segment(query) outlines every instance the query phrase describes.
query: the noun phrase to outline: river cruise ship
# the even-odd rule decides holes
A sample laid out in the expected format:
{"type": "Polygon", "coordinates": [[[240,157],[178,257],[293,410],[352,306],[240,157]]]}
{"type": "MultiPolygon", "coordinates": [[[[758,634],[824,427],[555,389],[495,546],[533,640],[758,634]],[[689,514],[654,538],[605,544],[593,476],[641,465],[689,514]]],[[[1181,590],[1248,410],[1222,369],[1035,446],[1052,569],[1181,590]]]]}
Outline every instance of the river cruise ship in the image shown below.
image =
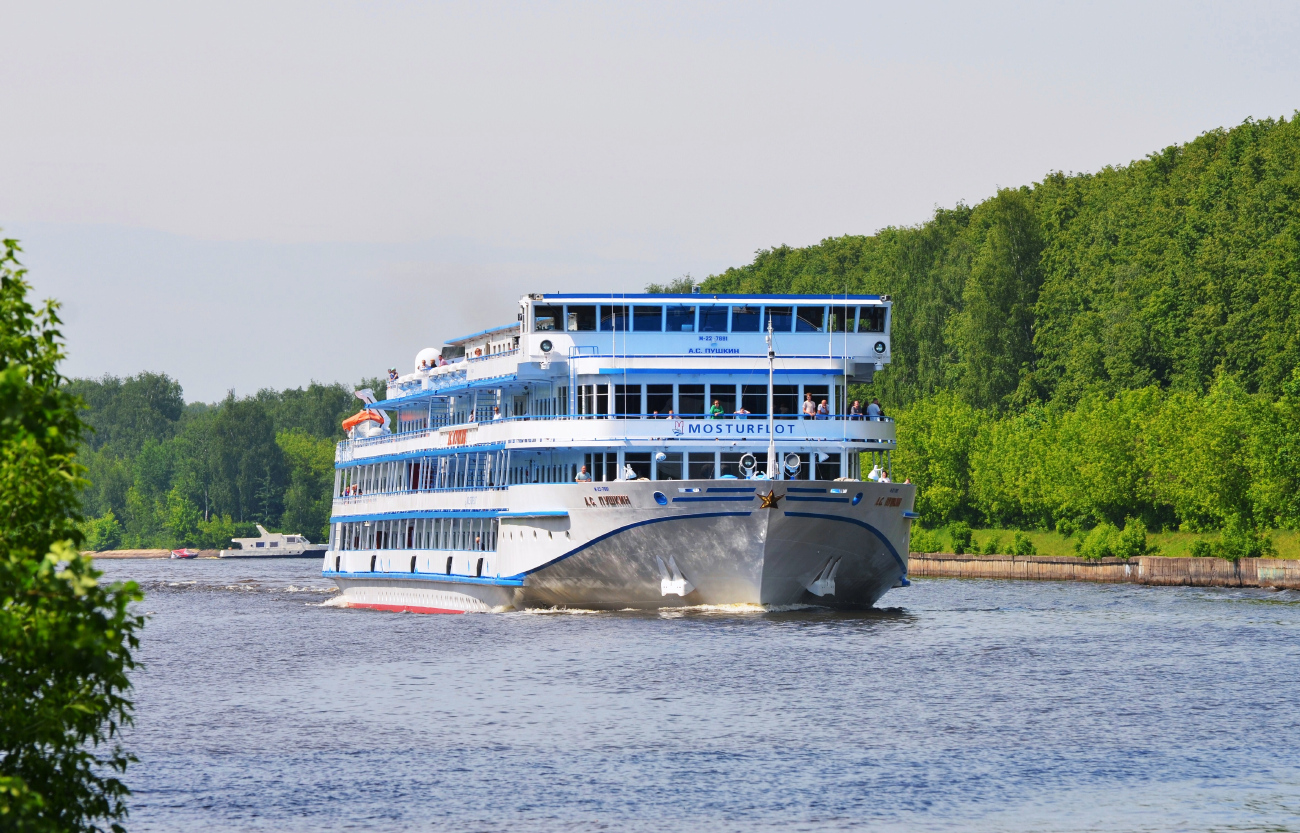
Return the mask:
{"type": "Polygon", "coordinates": [[[889,482],[895,427],[889,418],[850,412],[848,384],[867,381],[890,361],[890,296],[533,294],[520,299],[516,321],[420,351],[409,374],[390,373],[384,400],[359,390],[364,408],[344,422],[349,437],[337,446],[332,519],[322,573],[339,585],[344,606],[415,612],[465,612],[560,606],[597,609],[736,604],[866,607],[907,580],[907,546],[915,486],[889,482]]]}

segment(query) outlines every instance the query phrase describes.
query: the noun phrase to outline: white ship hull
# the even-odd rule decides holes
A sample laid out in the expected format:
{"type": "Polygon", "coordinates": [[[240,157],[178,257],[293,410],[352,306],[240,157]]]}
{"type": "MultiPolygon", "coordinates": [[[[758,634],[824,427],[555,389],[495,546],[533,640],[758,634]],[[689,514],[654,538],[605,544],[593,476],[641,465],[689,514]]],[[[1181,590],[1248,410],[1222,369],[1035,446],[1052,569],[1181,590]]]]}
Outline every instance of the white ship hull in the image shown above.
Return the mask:
{"type": "MultiPolygon", "coordinates": [[[[764,481],[727,479],[696,481],[634,481],[516,486],[472,495],[411,495],[409,504],[395,507],[389,497],[374,518],[471,510],[493,512],[501,521],[495,552],[387,548],[327,551],[323,573],[337,582],[345,606],[415,612],[466,612],[561,606],[596,609],[646,608],[732,604],[868,607],[906,578],[908,529],[915,492],[912,485],[849,481],[764,481]]],[[[354,503],[347,514],[367,511],[354,503]]]]}

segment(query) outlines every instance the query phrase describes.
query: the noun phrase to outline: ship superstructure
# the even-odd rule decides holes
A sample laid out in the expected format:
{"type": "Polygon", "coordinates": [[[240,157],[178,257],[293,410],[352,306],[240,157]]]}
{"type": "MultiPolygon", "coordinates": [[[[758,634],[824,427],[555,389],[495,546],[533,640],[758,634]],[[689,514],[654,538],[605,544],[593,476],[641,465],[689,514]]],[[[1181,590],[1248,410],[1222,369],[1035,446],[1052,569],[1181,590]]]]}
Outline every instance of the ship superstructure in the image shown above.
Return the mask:
{"type": "Polygon", "coordinates": [[[892,420],[849,413],[848,384],[868,380],[890,360],[889,296],[535,294],[520,299],[517,321],[421,351],[410,374],[391,374],[384,401],[363,390],[364,410],[348,420],[349,438],[338,445],[331,535],[323,572],[338,583],[348,605],[386,609],[453,612],[554,604],[596,608],[732,603],[867,606],[906,578],[906,547],[915,487],[887,482],[895,436],[892,420]],[[886,482],[863,479],[864,460],[873,476],[882,472],[886,482]]]}

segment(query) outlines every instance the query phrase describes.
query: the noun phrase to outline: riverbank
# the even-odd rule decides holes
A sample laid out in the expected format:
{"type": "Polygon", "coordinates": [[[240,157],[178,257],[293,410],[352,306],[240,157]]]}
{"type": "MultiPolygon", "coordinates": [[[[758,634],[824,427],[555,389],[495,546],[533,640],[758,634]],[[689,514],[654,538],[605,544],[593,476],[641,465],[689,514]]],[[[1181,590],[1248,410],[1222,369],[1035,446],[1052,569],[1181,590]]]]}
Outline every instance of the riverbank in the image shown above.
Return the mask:
{"type": "MultiPolygon", "coordinates": [[[[1193,543],[1199,540],[1210,542],[1217,540],[1219,532],[1209,532],[1199,533],[1174,531],[1170,532],[1149,532],[1147,538],[1148,544],[1155,546],[1160,556],[1179,557],[1190,557],[1193,543]]],[[[1025,530],[1020,533],[1033,544],[1037,555],[1072,557],[1076,556],[1074,545],[1086,532],[1067,537],[1057,532],[1025,530]]],[[[1300,530],[1273,529],[1267,531],[1276,551],[1274,557],[1283,560],[1300,559],[1300,530]]],[[[973,539],[981,548],[990,539],[995,539],[1005,547],[1010,545],[1016,531],[1009,529],[977,528],[973,530],[973,539]]],[[[936,531],[944,546],[952,546],[947,534],[941,529],[936,531]]]]}
{"type": "Polygon", "coordinates": [[[1234,562],[1216,558],[1190,558],[1155,556],[1143,556],[1127,560],[1111,558],[1091,560],[1070,556],[1036,556],[929,554],[913,553],[910,557],[908,574],[915,577],[942,577],[1147,584],[1168,586],[1300,588],[1300,560],[1244,558],[1234,562]]]}
{"type": "MultiPolygon", "coordinates": [[[[81,553],[94,559],[151,559],[155,558],[166,559],[171,557],[171,551],[166,549],[123,549],[125,550],[101,551],[90,551],[81,553]]],[[[200,550],[196,558],[216,558],[219,554],[219,550],[200,550]]]]}

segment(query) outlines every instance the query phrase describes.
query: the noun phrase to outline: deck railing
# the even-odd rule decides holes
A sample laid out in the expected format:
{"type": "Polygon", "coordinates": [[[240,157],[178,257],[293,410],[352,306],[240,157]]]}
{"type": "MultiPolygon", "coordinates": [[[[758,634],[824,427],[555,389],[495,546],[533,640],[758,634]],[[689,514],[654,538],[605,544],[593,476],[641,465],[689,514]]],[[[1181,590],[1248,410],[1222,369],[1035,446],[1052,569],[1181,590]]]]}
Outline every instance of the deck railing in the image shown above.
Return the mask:
{"type": "MultiPolygon", "coordinates": [[[[429,427],[418,430],[340,441],[337,445],[336,460],[344,459],[345,450],[385,444],[428,436],[440,430],[452,427],[471,427],[489,424],[532,421],[621,420],[677,420],[706,421],[741,420],[765,422],[767,417],[761,414],[739,415],[729,414],[712,420],[705,414],[694,415],[680,414],[612,414],[526,415],[501,416],[495,419],[485,419],[453,422],[453,415],[433,415],[429,427]]],[[[821,422],[882,422],[893,423],[894,419],[888,416],[872,417],[853,415],[827,415],[814,418],[797,415],[783,414],[775,417],[777,421],[786,422],[798,421],[821,422]]]]}

